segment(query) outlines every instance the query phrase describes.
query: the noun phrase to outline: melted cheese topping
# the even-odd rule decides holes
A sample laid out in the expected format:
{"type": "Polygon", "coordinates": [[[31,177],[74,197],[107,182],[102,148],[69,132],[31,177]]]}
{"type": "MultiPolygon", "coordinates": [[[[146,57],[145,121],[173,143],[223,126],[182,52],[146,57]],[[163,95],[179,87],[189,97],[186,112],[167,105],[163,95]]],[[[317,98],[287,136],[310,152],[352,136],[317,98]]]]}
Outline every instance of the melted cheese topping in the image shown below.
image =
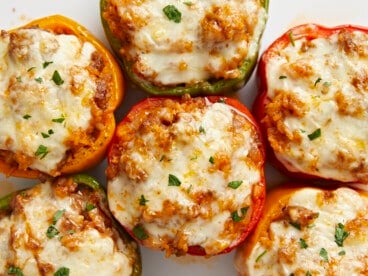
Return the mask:
{"type": "Polygon", "coordinates": [[[265,121],[268,128],[268,137],[278,159],[291,171],[301,172],[342,181],[368,181],[368,128],[366,127],[368,119],[368,102],[366,81],[368,69],[368,35],[358,31],[351,33],[344,30],[327,38],[317,38],[310,41],[299,39],[295,41],[295,46],[290,45],[280,51],[267,61],[267,94],[270,100],[266,108],[266,117],[265,121]]]}
{"type": "Polygon", "coordinates": [[[260,0],[245,0],[241,1],[235,0],[226,1],[220,0],[202,1],[176,2],[175,7],[181,14],[181,21],[177,23],[169,19],[162,10],[167,6],[167,1],[155,1],[151,0],[141,1],[130,0],[128,1],[112,0],[108,2],[112,7],[105,16],[115,36],[119,37],[123,43],[121,52],[129,62],[133,63],[133,70],[149,81],[157,85],[175,85],[185,83],[192,84],[205,81],[211,78],[220,78],[231,79],[239,77],[240,73],[239,68],[245,60],[253,58],[257,55],[259,40],[265,25],[267,14],[260,0]]]}
{"type": "MultiPolygon", "coordinates": [[[[142,110],[139,114],[134,112],[131,123],[120,125],[118,130],[119,144],[115,146],[118,150],[109,168],[108,193],[109,206],[115,217],[127,228],[144,231],[149,237],[142,242],[151,247],[166,250],[167,254],[185,254],[190,246],[199,245],[203,247],[208,255],[219,253],[233,244],[237,243],[242,233],[246,228],[253,209],[253,200],[257,195],[257,186],[261,187],[263,182],[263,156],[260,150],[261,144],[257,133],[254,127],[243,114],[224,103],[212,103],[199,98],[187,100],[181,103],[168,100],[161,105],[142,110]],[[228,183],[237,184],[241,186],[231,188],[228,183]]],[[[142,239],[139,235],[135,234],[138,239],[142,239]]]]}
{"type": "MultiPolygon", "coordinates": [[[[0,218],[0,274],[6,276],[9,268],[19,268],[24,275],[52,275],[61,268],[68,268],[71,275],[84,275],[88,274],[105,275],[131,275],[133,261],[131,253],[125,243],[111,227],[111,223],[95,201],[98,197],[89,193],[85,198],[82,192],[70,193],[64,197],[59,189],[48,182],[37,186],[17,196],[11,215],[0,218]],[[54,228],[53,235],[48,238],[47,233],[52,225],[54,228]],[[92,204],[95,208],[86,212],[86,204],[92,204]]],[[[73,186],[64,185],[62,189],[72,190],[73,186]]]]}
{"type": "Polygon", "coordinates": [[[340,188],[332,192],[306,188],[298,191],[293,194],[285,207],[284,216],[273,221],[269,226],[267,236],[259,240],[253,247],[249,256],[245,259],[237,255],[236,265],[239,271],[244,275],[309,275],[330,275],[367,275],[368,269],[368,198],[349,188],[340,188]]]}
{"type": "Polygon", "coordinates": [[[17,161],[23,160],[23,166],[49,173],[56,169],[59,163],[64,159],[69,148],[67,143],[77,131],[84,131],[89,127],[91,118],[91,106],[96,89],[96,85],[87,68],[91,61],[91,54],[96,51],[93,45],[79,41],[77,37],[72,35],[57,35],[37,29],[23,29],[10,33],[2,32],[0,38],[0,126],[0,150],[11,151],[16,157],[17,161]],[[55,75],[59,74],[59,78],[55,75]]]}

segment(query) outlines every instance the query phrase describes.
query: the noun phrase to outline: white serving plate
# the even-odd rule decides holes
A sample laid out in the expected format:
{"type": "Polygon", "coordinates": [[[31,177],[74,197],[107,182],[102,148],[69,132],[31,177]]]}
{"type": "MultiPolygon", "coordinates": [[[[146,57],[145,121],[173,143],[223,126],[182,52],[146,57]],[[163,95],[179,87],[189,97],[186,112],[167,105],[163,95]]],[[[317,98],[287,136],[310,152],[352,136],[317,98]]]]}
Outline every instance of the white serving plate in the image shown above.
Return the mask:
{"type": "MultiPolygon", "coordinates": [[[[268,21],[261,43],[261,53],[278,37],[291,27],[304,23],[316,23],[329,26],[348,24],[368,26],[368,1],[359,0],[270,0],[268,21]]],[[[75,20],[88,29],[108,47],[100,21],[99,6],[99,0],[81,0],[2,0],[0,12],[0,29],[7,30],[24,24],[31,20],[41,17],[54,14],[62,14],[75,20]]],[[[195,257],[191,256],[178,258],[176,257],[166,258],[162,252],[142,248],[143,276],[160,276],[165,275],[186,276],[190,275],[213,276],[237,275],[233,265],[234,252],[210,258],[195,257]]],[[[127,89],[123,103],[116,114],[118,122],[124,116],[132,105],[147,95],[128,84],[127,89]]],[[[0,196],[4,195],[13,190],[32,186],[35,181],[12,178],[7,179],[0,173],[0,196]]],[[[257,81],[254,73],[247,85],[235,95],[246,105],[250,108],[257,92],[257,81]]],[[[267,186],[271,187],[284,181],[285,177],[267,164],[266,169],[267,186]]],[[[104,173],[106,162],[102,162],[99,166],[88,172],[98,178],[101,183],[105,183],[104,173]]]]}

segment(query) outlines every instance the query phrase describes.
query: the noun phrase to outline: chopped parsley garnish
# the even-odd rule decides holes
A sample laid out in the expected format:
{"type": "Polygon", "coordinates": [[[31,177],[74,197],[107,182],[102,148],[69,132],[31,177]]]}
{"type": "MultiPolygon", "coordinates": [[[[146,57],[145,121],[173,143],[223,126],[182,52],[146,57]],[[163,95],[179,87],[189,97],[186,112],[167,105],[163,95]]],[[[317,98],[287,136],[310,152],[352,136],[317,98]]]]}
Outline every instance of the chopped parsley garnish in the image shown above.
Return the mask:
{"type": "Polygon", "coordinates": [[[304,249],[308,248],[308,245],[304,239],[300,238],[299,242],[300,246],[300,248],[304,249]]]}
{"type": "Polygon", "coordinates": [[[46,156],[49,152],[46,146],[43,145],[39,145],[39,146],[35,153],[35,156],[40,156],[41,159],[45,158],[46,156]]]}
{"type": "Polygon", "coordinates": [[[323,83],[324,88],[325,87],[327,87],[331,86],[331,83],[326,81],[326,82],[323,83]]]}
{"type": "Polygon", "coordinates": [[[49,65],[53,63],[52,61],[45,61],[42,65],[43,68],[45,68],[49,66],[49,65]]]}
{"type": "Polygon", "coordinates": [[[56,211],[53,217],[53,221],[52,222],[54,226],[60,218],[64,215],[65,211],[65,209],[60,210],[56,211]]]}
{"type": "Polygon", "coordinates": [[[281,75],[280,77],[279,75],[279,79],[286,79],[288,77],[284,75],[281,75]]]}
{"type": "Polygon", "coordinates": [[[349,236],[349,232],[346,231],[343,224],[342,223],[338,223],[337,227],[335,229],[335,240],[336,244],[340,247],[344,246],[343,245],[344,240],[349,236]]]}
{"type": "Polygon", "coordinates": [[[212,155],[209,159],[209,162],[212,164],[216,163],[215,162],[214,158],[212,155]]]}
{"type": "Polygon", "coordinates": [[[312,276],[312,274],[308,271],[307,270],[306,276],[312,276]]]}
{"type": "Polygon", "coordinates": [[[192,6],[193,4],[193,2],[187,1],[182,3],[184,3],[184,4],[188,6],[192,6]]]}
{"type": "Polygon", "coordinates": [[[50,225],[47,230],[46,232],[46,236],[50,239],[54,238],[56,236],[60,233],[58,229],[53,225],[50,225]]]}
{"type": "Polygon", "coordinates": [[[148,234],[145,232],[144,228],[140,225],[136,225],[133,229],[133,233],[135,236],[136,237],[140,240],[144,240],[148,238],[148,234]]]}
{"type": "Polygon", "coordinates": [[[87,202],[85,208],[86,211],[88,212],[96,208],[97,207],[93,204],[89,202],[87,202]]]}
{"type": "Polygon", "coordinates": [[[172,21],[176,23],[180,23],[181,21],[181,12],[173,5],[168,5],[162,9],[164,13],[170,21],[172,21]]]}
{"type": "Polygon", "coordinates": [[[289,221],[289,224],[295,228],[299,230],[301,230],[301,224],[297,222],[289,221]]]}
{"type": "Polygon", "coordinates": [[[339,256],[343,256],[347,253],[343,250],[339,252],[338,253],[339,256]]]}
{"type": "Polygon", "coordinates": [[[244,182],[240,180],[238,181],[233,181],[229,182],[227,186],[233,189],[236,189],[244,182]]]}
{"type": "Polygon", "coordinates": [[[235,211],[231,213],[231,217],[234,222],[240,222],[244,217],[247,212],[247,209],[248,211],[249,207],[243,207],[239,210],[241,211],[241,216],[239,216],[238,211],[235,211]]]}
{"type": "Polygon", "coordinates": [[[24,276],[22,275],[24,275],[22,271],[19,267],[12,266],[11,265],[8,269],[7,273],[10,275],[24,276]]]}
{"type": "Polygon", "coordinates": [[[309,139],[310,141],[311,139],[311,141],[316,139],[320,137],[321,135],[321,129],[319,128],[317,129],[313,132],[312,133],[307,135],[309,139]]]}
{"type": "Polygon", "coordinates": [[[58,71],[56,69],[53,74],[52,79],[56,85],[60,85],[64,83],[64,81],[61,77],[58,71]]]}
{"type": "Polygon", "coordinates": [[[66,120],[65,119],[64,115],[61,115],[61,117],[53,119],[52,118],[52,122],[61,123],[62,123],[66,120]]]}
{"type": "Polygon", "coordinates": [[[256,258],[255,262],[257,263],[259,260],[260,262],[260,260],[267,252],[267,250],[265,250],[256,258]]]}
{"type": "Polygon", "coordinates": [[[22,82],[22,77],[21,76],[17,76],[16,78],[17,82],[22,82]]]}
{"type": "Polygon", "coordinates": [[[316,78],[318,79],[314,82],[314,86],[315,86],[323,79],[319,77],[320,78],[316,78]]]}
{"type": "Polygon", "coordinates": [[[175,175],[169,174],[168,181],[168,186],[180,186],[181,184],[181,182],[175,175]]]}
{"type": "Polygon", "coordinates": [[[34,66],[32,67],[31,67],[26,71],[29,72],[35,69],[37,67],[34,66]]]}
{"type": "Polygon", "coordinates": [[[328,256],[328,254],[325,248],[321,248],[320,252],[319,253],[320,257],[325,261],[323,262],[327,262],[329,261],[328,256]]]}
{"type": "Polygon", "coordinates": [[[199,128],[199,132],[204,134],[205,132],[205,128],[204,130],[203,126],[200,126],[199,128]]]}
{"type": "Polygon", "coordinates": [[[26,114],[22,117],[27,120],[32,117],[31,115],[27,114],[26,114]]]}
{"type": "Polygon", "coordinates": [[[43,79],[40,77],[36,78],[35,77],[35,81],[39,83],[42,83],[43,79]]]}
{"type": "Polygon", "coordinates": [[[291,32],[289,32],[288,35],[292,46],[295,47],[295,41],[293,35],[293,33],[291,32]]]}
{"type": "Polygon", "coordinates": [[[62,267],[58,269],[54,274],[54,276],[69,276],[70,270],[70,269],[66,267],[62,267]]]}
{"type": "Polygon", "coordinates": [[[139,205],[144,206],[145,206],[148,201],[144,196],[145,195],[141,195],[141,197],[139,199],[139,205]]]}

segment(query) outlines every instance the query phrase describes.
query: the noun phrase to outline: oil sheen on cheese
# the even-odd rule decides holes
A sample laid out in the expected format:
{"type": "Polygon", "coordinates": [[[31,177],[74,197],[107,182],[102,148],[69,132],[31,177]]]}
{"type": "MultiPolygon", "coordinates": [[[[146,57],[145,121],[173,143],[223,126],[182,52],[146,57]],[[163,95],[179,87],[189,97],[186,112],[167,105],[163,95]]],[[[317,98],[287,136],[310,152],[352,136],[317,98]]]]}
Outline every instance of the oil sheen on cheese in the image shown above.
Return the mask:
{"type": "MultiPolygon", "coordinates": [[[[198,105],[188,104],[191,110],[176,111],[169,105],[158,109],[153,116],[160,117],[163,123],[147,122],[128,131],[137,134],[132,138],[126,138],[129,134],[123,135],[126,142],[122,143],[121,171],[108,181],[108,199],[112,212],[122,224],[132,229],[137,225],[145,229],[151,241],[151,246],[165,250],[167,254],[186,252],[189,246],[201,245],[209,255],[218,253],[237,241],[241,231],[236,227],[243,222],[234,222],[231,217],[233,212],[238,212],[240,217],[244,215],[244,222],[252,211],[252,199],[255,185],[259,185],[262,178],[262,158],[259,151],[260,141],[252,125],[246,122],[245,116],[226,104],[205,102],[198,105]],[[230,188],[228,183],[239,180],[242,184],[236,188],[230,188]],[[170,175],[181,182],[176,185],[170,182],[170,175]],[[249,208],[246,214],[241,212],[242,208],[249,208]]],[[[146,119],[138,119],[136,114],[135,119],[141,122],[146,119]]]]}
{"type": "Polygon", "coordinates": [[[69,147],[66,142],[72,135],[73,130],[85,130],[90,125],[91,115],[91,101],[96,90],[96,84],[90,77],[87,67],[90,63],[91,55],[96,49],[90,44],[80,42],[74,35],[57,35],[37,29],[24,29],[10,33],[2,32],[0,38],[0,149],[21,154],[32,161],[29,167],[45,172],[50,172],[56,169],[58,165],[63,159],[69,147]]]}
{"type": "Polygon", "coordinates": [[[296,208],[301,207],[318,215],[310,224],[303,226],[299,229],[291,224],[287,219],[277,219],[269,225],[267,237],[257,242],[251,250],[249,257],[245,259],[238,255],[236,262],[238,270],[244,275],[366,275],[368,262],[368,227],[367,218],[368,198],[349,188],[340,188],[332,192],[315,189],[305,188],[293,193],[287,204],[296,208]],[[348,234],[342,235],[342,231],[348,234]],[[336,242],[342,240],[342,243],[336,242]]]}
{"type": "Polygon", "coordinates": [[[49,181],[35,186],[23,194],[19,194],[14,210],[11,215],[0,218],[0,275],[7,275],[9,267],[15,267],[20,269],[24,275],[52,275],[61,268],[68,268],[71,275],[132,275],[132,263],[124,242],[110,227],[104,218],[102,211],[98,208],[90,210],[88,215],[85,209],[87,202],[81,201],[82,196],[76,193],[61,197],[49,181]],[[54,236],[47,236],[48,229],[54,222],[54,236]],[[59,216],[54,215],[59,212],[59,216]],[[86,220],[86,216],[91,218],[86,220]]]}
{"type": "Polygon", "coordinates": [[[168,1],[123,1],[111,0],[112,4],[117,7],[117,13],[120,18],[119,23],[124,33],[122,35],[125,44],[121,53],[133,64],[133,69],[147,79],[158,85],[176,85],[184,83],[192,84],[204,81],[210,78],[220,78],[231,79],[239,76],[238,68],[246,58],[254,57],[257,53],[259,40],[266,21],[267,13],[260,0],[249,0],[241,1],[235,0],[225,1],[221,0],[177,2],[173,5],[181,15],[181,22],[175,22],[169,19],[162,10],[168,5],[168,1]]]}
{"type": "Polygon", "coordinates": [[[368,128],[366,127],[368,119],[367,75],[368,69],[368,35],[360,31],[348,32],[343,30],[327,38],[318,38],[308,41],[304,39],[295,40],[295,46],[290,44],[267,61],[267,91],[270,102],[266,108],[267,116],[266,121],[270,122],[269,140],[276,153],[277,158],[290,170],[342,181],[366,182],[368,178],[368,128]]]}

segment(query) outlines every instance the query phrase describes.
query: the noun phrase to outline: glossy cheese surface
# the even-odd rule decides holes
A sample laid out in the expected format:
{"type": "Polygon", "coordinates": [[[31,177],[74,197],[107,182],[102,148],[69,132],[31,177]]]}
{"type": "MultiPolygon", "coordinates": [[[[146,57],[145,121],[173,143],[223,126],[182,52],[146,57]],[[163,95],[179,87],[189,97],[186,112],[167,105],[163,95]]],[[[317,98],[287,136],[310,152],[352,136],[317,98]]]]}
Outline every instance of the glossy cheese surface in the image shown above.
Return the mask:
{"type": "Polygon", "coordinates": [[[258,51],[259,40],[265,25],[267,13],[260,0],[235,0],[225,1],[221,0],[201,1],[174,2],[174,6],[163,0],[156,1],[148,0],[144,1],[128,0],[110,0],[111,8],[106,16],[114,33],[123,42],[121,53],[128,61],[132,63],[134,72],[153,83],[159,86],[179,85],[184,83],[193,84],[213,78],[220,78],[231,79],[239,77],[240,73],[238,69],[244,60],[254,57],[258,51]],[[165,13],[165,8],[169,10],[165,13]]]}
{"type": "Polygon", "coordinates": [[[350,188],[341,188],[331,191],[325,191],[309,188],[303,188],[291,194],[286,203],[282,208],[279,216],[273,217],[273,221],[266,227],[259,237],[257,242],[251,247],[248,256],[237,254],[236,267],[242,275],[366,275],[368,271],[368,218],[367,214],[368,206],[368,197],[350,188]]]}
{"type": "Polygon", "coordinates": [[[84,275],[88,274],[105,275],[131,275],[133,262],[131,252],[115,229],[111,227],[111,222],[99,204],[99,196],[85,190],[78,191],[72,182],[61,182],[54,184],[48,182],[39,184],[32,188],[19,194],[12,203],[12,214],[0,217],[0,275],[6,275],[10,269],[18,269],[25,275],[52,275],[60,269],[68,269],[71,275],[84,275]]]}
{"type": "Polygon", "coordinates": [[[204,98],[194,98],[181,102],[168,100],[157,106],[145,109],[138,114],[133,112],[131,117],[132,121],[118,126],[118,151],[113,158],[108,171],[108,197],[111,210],[120,223],[130,229],[138,229],[148,235],[143,241],[152,247],[165,250],[167,254],[182,254],[187,252],[188,247],[198,245],[205,249],[207,255],[216,254],[237,242],[248,223],[254,207],[253,202],[263,188],[263,155],[259,137],[254,126],[248,120],[246,116],[229,105],[219,102],[213,103],[204,98]]]}
{"type": "Polygon", "coordinates": [[[291,171],[304,173],[342,181],[359,181],[366,182],[368,178],[368,128],[366,127],[368,119],[367,75],[368,69],[368,35],[361,31],[347,31],[342,29],[331,36],[311,39],[299,38],[271,56],[266,65],[267,95],[266,117],[264,121],[267,127],[268,139],[278,159],[291,171]]]}
{"type": "Polygon", "coordinates": [[[67,151],[71,148],[72,140],[90,127],[92,115],[91,110],[93,99],[97,89],[95,79],[90,73],[93,54],[96,50],[92,44],[81,42],[75,35],[58,35],[38,29],[21,29],[10,33],[3,31],[0,36],[0,150],[12,153],[15,160],[22,166],[48,173],[52,173],[65,158],[67,151]]]}

